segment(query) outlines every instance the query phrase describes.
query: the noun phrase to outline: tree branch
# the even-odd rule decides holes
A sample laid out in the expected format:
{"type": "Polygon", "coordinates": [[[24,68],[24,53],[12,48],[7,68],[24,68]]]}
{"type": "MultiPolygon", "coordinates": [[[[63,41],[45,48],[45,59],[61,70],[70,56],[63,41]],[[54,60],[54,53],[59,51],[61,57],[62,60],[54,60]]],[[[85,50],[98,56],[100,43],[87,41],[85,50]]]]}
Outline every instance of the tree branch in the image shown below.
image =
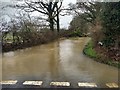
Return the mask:
{"type": "Polygon", "coordinates": [[[44,12],[40,10],[26,2],[25,2],[28,6],[30,8],[34,9],[34,11],[37,11],[44,14],[49,14],[46,12],[44,12]]]}

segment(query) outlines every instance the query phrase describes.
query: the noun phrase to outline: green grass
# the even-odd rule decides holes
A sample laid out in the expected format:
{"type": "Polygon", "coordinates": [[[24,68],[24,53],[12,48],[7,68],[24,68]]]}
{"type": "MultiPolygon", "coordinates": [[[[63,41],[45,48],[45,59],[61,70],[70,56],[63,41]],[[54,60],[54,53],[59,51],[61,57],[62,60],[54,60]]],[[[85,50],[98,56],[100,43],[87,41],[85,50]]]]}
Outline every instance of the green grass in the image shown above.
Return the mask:
{"type": "Polygon", "coordinates": [[[120,68],[120,63],[119,62],[115,62],[115,61],[108,58],[102,56],[102,57],[93,49],[93,45],[92,41],[89,41],[89,42],[85,47],[83,51],[84,54],[92,58],[94,58],[95,61],[106,64],[112,66],[119,68],[120,68]]]}
{"type": "Polygon", "coordinates": [[[97,53],[96,52],[93,48],[93,44],[91,40],[86,46],[84,50],[84,53],[90,57],[95,58],[97,57],[97,53]]]}

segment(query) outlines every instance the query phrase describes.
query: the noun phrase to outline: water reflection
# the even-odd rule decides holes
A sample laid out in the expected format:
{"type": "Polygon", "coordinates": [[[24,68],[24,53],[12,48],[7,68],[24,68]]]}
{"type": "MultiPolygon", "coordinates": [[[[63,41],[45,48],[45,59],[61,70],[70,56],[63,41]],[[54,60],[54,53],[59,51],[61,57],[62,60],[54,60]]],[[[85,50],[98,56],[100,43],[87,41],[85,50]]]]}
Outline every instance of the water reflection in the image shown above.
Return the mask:
{"type": "Polygon", "coordinates": [[[21,81],[26,80],[42,80],[47,82],[52,81],[68,81],[72,83],[75,88],[76,83],[79,82],[94,82],[99,85],[102,85],[106,83],[107,82],[118,82],[118,69],[107,65],[96,62],[85,56],[82,52],[84,46],[87,42],[90,39],[88,38],[80,38],[75,40],[69,39],[62,40],[34,47],[25,49],[23,50],[18,50],[14,52],[4,53],[3,56],[2,64],[3,66],[3,80],[7,80],[12,79],[21,81]]]}

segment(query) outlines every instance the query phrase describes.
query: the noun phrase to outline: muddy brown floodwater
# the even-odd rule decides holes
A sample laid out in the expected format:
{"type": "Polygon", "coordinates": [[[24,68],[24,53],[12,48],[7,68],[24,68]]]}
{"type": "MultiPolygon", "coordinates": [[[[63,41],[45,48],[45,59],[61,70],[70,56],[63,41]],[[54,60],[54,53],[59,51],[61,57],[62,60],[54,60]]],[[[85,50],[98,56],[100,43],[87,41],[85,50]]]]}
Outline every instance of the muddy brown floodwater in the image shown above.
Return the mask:
{"type": "Polygon", "coordinates": [[[82,51],[85,45],[89,40],[91,38],[83,37],[85,38],[67,39],[59,40],[51,43],[33,47],[21,50],[14,51],[5,53],[3,53],[2,58],[2,79],[5,80],[17,80],[20,82],[27,80],[41,80],[45,83],[44,86],[45,87],[49,87],[49,83],[52,81],[67,81],[71,83],[72,87],[77,87],[77,83],[80,82],[93,82],[97,84],[99,88],[100,87],[105,87],[105,83],[113,82],[118,83],[118,69],[111,66],[110,66],[103,64],[97,62],[88,57],[85,56],[82,51]]]}

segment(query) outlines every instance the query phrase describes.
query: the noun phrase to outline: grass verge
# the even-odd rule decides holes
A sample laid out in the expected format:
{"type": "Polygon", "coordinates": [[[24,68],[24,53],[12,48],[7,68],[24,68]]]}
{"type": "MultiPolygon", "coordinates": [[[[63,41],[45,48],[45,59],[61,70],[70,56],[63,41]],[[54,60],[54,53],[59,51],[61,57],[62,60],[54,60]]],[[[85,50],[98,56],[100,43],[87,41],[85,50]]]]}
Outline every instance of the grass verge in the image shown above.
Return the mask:
{"type": "Polygon", "coordinates": [[[93,49],[93,45],[92,41],[89,41],[87,45],[85,46],[84,51],[83,49],[84,54],[92,58],[97,58],[97,54],[95,50],[93,49]]]}
{"type": "Polygon", "coordinates": [[[83,48],[83,53],[89,57],[94,59],[95,61],[106,64],[112,66],[119,68],[120,68],[120,62],[116,61],[113,60],[105,56],[97,51],[93,48],[93,44],[91,40],[87,43],[87,46],[86,44],[84,50],[83,48]]]}

